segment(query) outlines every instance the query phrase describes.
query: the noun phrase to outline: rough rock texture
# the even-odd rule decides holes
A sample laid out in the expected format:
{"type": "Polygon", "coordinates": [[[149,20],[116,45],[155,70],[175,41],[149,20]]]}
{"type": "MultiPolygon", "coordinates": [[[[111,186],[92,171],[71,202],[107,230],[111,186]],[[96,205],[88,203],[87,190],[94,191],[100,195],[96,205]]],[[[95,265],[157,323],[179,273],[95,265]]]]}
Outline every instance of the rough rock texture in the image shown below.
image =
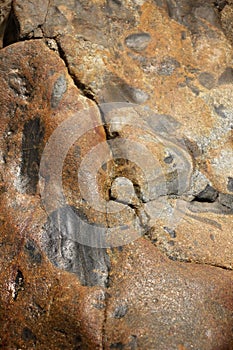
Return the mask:
{"type": "Polygon", "coordinates": [[[27,1],[0,1],[0,91],[0,265],[0,347],[4,349],[136,349],[148,350],[177,349],[233,350],[233,150],[233,64],[232,1],[144,0],[77,1],[73,0],[27,1]],[[62,177],[63,195],[57,187],[62,177]],[[55,134],[59,136],[59,142],[51,143],[55,134]],[[77,223],[72,215],[81,218],[77,223]]]}

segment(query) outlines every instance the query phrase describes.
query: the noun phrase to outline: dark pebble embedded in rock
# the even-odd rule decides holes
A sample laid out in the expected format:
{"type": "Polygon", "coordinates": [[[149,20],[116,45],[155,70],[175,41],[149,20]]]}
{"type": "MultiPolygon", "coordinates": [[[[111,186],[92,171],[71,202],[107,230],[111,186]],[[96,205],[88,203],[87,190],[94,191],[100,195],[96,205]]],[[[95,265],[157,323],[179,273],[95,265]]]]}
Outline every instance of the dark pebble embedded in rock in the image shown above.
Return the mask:
{"type": "Polygon", "coordinates": [[[219,106],[215,106],[214,109],[215,111],[220,117],[225,118],[227,117],[227,115],[224,105],[220,104],[219,106]]]}
{"type": "Polygon", "coordinates": [[[233,68],[231,67],[227,67],[224,72],[220,75],[218,82],[220,85],[227,84],[231,84],[233,81],[233,68]]]}
{"type": "Polygon", "coordinates": [[[171,164],[173,161],[174,160],[172,155],[170,155],[164,158],[164,162],[167,164],[171,164]]]}
{"type": "Polygon", "coordinates": [[[149,33],[148,33],[142,32],[144,33],[137,33],[129,35],[125,40],[125,43],[127,47],[135,51],[142,51],[146,49],[148,45],[151,40],[151,37],[149,33]]]}
{"type": "Polygon", "coordinates": [[[35,344],[36,340],[36,337],[31,330],[27,327],[25,327],[22,332],[22,339],[25,341],[33,341],[35,344]]]}
{"type": "Polygon", "coordinates": [[[206,72],[202,72],[199,76],[198,79],[200,84],[206,88],[208,89],[212,89],[213,88],[215,84],[215,80],[214,76],[210,73],[206,72]]]}
{"type": "Polygon", "coordinates": [[[233,178],[232,177],[228,177],[228,181],[227,188],[230,192],[233,192],[233,178]]]}
{"type": "Polygon", "coordinates": [[[123,304],[118,306],[117,306],[114,312],[114,318],[119,318],[117,319],[123,318],[126,314],[128,310],[128,309],[127,305],[123,304]]]}
{"type": "Polygon", "coordinates": [[[51,106],[52,108],[56,108],[58,105],[64,93],[66,92],[67,88],[67,83],[65,78],[62,74],[56,81],[54,85],[54,86],[51,98],[51,106]]]}
{"type": "Polygon", "coordinates": [[[208,185],[207,185],[204,190],[199,193],[196,197],[195,199],[199,201],[208,202],[214,202],[218,196],[218,192],[212,186],[208,185]]]}
{"type": "Polygon", "coordinates": [[[210,238],[213,242],[215,240],[215,236],[212,234],[210,234],[210,238]]]}

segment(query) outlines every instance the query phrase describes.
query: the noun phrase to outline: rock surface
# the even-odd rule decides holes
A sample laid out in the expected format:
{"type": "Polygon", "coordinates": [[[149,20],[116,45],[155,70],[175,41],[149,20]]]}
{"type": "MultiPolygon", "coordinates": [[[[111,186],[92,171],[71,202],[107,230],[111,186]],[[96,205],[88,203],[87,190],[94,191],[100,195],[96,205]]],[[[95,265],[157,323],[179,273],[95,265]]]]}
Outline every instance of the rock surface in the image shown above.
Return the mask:
{"type": "Polygon", "coordinates": [[[229,1],[174,1],[112,0],[78,1],[70,0],[30,1],[16,0],[12,2],[0,1],[0,39],[3,47],[0,51],[0,102],[1,110],[0,133],[0,248],[0,347],[7,349],[177,349],[233,350],[233,237],[233,106],[232,25],[233,2],[229,1]]]}

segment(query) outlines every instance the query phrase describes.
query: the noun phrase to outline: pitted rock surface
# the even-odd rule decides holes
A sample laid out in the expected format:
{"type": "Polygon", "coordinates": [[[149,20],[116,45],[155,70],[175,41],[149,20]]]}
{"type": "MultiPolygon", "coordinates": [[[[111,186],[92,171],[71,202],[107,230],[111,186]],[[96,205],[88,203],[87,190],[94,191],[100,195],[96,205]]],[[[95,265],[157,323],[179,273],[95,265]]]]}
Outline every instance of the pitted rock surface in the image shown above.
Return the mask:
{"type": "Polygon", "coordinates": [[[232,27],[233,1],[176,1],[110,0],[80,1],[70,0],[30,1],[0,1],[0,104],[1,108],[0,139],[0,347],[4,349],[105,349],[180,350],[199,349],[208,350],[233,349],[233,276],[232,272],[233,250],[233,102],[232,27]],[[55,208],[61,193],[50,188],[50,174],[58,169],[62,145],[71,142],[64,134],[52,150],[54,162],[40,168],[42,156],[54,132],[77,114],[74,128],[87,126],[89,130],[72,144],[65,158],[61,176],[66,204],[82,219],[78,225],[69,215],[64,204],[55,208]],[[84,245],[73,237],[77,233],[90,236],[89,246],[84,245]],[[99,227],[104,229],[106,240],[97,239],[99,227]],[[112,109],[103,103],[124,103],[112,109]],[[87,196],[97,207],[90,205],[81,188],[88,192],[87,196]],[[41,186],[45,188],[47,197],[43,198],[41,186]],[[112,207],[120,209],[116,215],[112,211],[112,207]],[[86,228],[86,222],[91,228],[92,236],[86,228]],[[86,179],[80,188],[79,179],[86,179]],[[135,233],[132,240],[128,232],[135,233]],[[103,210],[97,210],[101,202],[103,210]]]}

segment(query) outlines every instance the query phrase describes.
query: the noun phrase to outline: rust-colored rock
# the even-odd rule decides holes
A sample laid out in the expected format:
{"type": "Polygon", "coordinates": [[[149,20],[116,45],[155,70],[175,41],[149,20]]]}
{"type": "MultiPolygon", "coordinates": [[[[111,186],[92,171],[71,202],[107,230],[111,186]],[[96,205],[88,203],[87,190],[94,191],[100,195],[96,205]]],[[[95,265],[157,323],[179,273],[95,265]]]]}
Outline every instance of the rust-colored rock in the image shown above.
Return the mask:
{"type": "Polygon", "coordinates": [[[149,350],[178,349],[233,350],[233,272],[233,173],[232,128],[233,122],[232,10],[232,1],[178,1],[108,0],[79,1],[69,0],[33,1],[0,1],[0,97],[1,114],[0,131],[0,347],[7,350],[22,349],[131,349],[149,350]]]}
{"type": "Polygon", "coordinates": [[[128,246],[123,248],[123,252],[115,254],[111,272],[107,314],[104,337],[104,348],[109,349],[121,348],[126,349],[207,349],[232,349],[233,336],[232,331],[232,271],[226,271],[208,266],[180,263],[169,260],[160,253],[157,248],[152,248],[149,243],[142,239],[128,246]]]}

